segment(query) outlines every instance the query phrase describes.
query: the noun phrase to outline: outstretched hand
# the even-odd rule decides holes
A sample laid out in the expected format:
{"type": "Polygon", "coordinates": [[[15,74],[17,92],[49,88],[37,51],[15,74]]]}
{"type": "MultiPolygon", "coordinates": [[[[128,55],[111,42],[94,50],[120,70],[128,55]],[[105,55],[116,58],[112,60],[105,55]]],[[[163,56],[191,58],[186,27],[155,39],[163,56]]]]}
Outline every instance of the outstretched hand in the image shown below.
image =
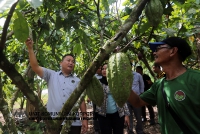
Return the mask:
{"type": "Polygon", "coordinates": [[[26,45],[28,48],[32,48],[33,46],[33,40],[32,42],[31,38],[27,38],[26,42],[25,40],[26,45]]]}

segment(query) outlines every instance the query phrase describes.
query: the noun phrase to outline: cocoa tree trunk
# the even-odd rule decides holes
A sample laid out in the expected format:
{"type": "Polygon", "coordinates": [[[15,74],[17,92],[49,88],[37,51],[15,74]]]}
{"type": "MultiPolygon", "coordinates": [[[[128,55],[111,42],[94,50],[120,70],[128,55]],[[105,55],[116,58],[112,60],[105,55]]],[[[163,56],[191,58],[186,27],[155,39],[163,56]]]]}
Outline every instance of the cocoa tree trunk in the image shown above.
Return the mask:
{"type": "Polygon", "coordinates": [[[5,122],[4,126],[2,128],[4,133],[7,133],[5,132],[10,133],[17,134],[17,130],[15,124],[15,123],[12,117],[13,117],[9,107],[8,104],[4,98],[5,96],[4,90],[3,92],[2,87],[3,86],[0,78],[0,105],[1,103],[0,107],[0,111],[2,112],[5,122]]]}

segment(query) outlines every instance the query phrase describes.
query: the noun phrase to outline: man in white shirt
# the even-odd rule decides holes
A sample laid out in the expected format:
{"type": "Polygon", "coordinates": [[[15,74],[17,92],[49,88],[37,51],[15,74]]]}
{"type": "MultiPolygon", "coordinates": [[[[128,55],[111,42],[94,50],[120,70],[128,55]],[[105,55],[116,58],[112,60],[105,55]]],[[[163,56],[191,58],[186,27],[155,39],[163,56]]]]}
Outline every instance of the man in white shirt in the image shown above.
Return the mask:
{"type": "MultiPolygon", "coordinates": [[[[60,63],[61,69],[59,72],[39,66],[33,49],[33,42],[29,37],[25,42],[28,49],[29,55],[30,64],[33,71],[39,76],[47,82],[48,90],[48,94],[47,111],[53,114],[50,116],[53,118],[57,116],[55,113],[60,111],[62,108],[64,104],[73,92],[77,86],[80,80],[80,79],[72,74],[75,64],[75,59],[73,55],[69,54],[64,55],[61,62],[60,63]]],[[[77,120],[72,123],[69,134],[80,134],[81,132],[81,124],[80,120],[77,120]]],[[[83,119],[82,124],[82,131],[83,133],[87,132],[88,125],[88,121],[83,119]]],[[[84,101],[83,101],[80,107],[81,112],[86,112],[86,105],[84,101]]]]}

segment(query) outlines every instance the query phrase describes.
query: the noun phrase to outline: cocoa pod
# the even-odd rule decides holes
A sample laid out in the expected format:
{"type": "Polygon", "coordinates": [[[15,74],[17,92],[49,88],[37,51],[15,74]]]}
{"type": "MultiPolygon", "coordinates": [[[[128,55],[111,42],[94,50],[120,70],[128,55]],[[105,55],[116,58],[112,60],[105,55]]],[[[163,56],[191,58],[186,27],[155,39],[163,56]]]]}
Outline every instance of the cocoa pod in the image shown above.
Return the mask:
{"type": "Polygon", "coordinates": [[[145,7],[145,14],[149,22],[152,26],[157,27],[160,22],[161,22],[163,13],[163,6],[160,0],[150,0],[145,7]]]}
{"type": "Polygon", "coordinates": [[[119,52],[111,55],[108,61],[108,64],[106,72],[109,88],[112,95],[115,101],[118,105],[120,107],[124,107],[122,106],[126,103],[131,91],[132,87],[133,78],[132,69],[128,56],[125,53],[119,52]]]}
{"type": "Polygon", "coordinates": [[[103,102],[104,96],[103,88],[99,80],[94,76],[93,77],[91,81],[88,85],[86,89],[86,93],[91,101],[98,106],[101,106],[103,102]]]}

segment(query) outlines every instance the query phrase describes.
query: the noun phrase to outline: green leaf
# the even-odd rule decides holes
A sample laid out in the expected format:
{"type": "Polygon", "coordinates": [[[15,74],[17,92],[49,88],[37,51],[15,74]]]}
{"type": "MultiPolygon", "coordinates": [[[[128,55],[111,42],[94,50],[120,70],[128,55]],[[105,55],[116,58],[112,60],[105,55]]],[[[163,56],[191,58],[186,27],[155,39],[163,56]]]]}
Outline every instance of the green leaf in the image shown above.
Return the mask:
{"type": "Polygon", "coordinates": [[[149,22],[146,23],[144,23],[140,26],[139,33],[137,34],[144,33],[145,33],[145,30],[146,32],[151,25],[150,26],[149,22]]]}
{"type": "Polygon", "coordinates": [[[178,5],[183,5],[184,4],[186,0],[174,0],[173,2],[178,5]]]}
{"type": "Polygon", "coordinates": [[[55,25],[57,30],[58,30],[63,26],[63,22],[61,17],[59,15],[56,17],[56,21],[55,25]]]}
{"type": "Polygon", "coordinates": [[[75,9],[77,7],[75,6],[71,6],[67,9],[75,9]]]}
{"type": "Polygon", "coordinates": [[[139,42],[135,42],[134,45],[134,46],[137,50],[141,45],[141,43],[139,42]]]}
{"type": "Polygon", "coordinates": [[[19,5],[21,9],[25,7],[27,3],[26,2],[25,0],[19,0],[19,5]]]}
{"type": "Polygon", "coordinates": [[[170,28],[163,28],[163,29],[167,34],[167,35],[171,36],[175,36],[176,31],[174,29],[170,28]]]}
{"type": "Polygon", "coordinates": [[[75,54],[80,55],[81,54],[82,46],[80,44],[76,44],[74,47],[73,52],[75,54]]]}
{"type": "Polygon", "coordinates": [[[192,8],[188,10],[188,13],[191,14],[195,14],[196,13],[196,9],[192,8]]]}
{"type": "Polygon", "coordinates": [[[129,18],[129,15],[125,15],[127,16],[122,17],[122,20],[125,20],[129,18]]]}
{"type": "Polygon", "coordinates": [[[127,7],[125,7],[125,10],[127,14],[130,14],[132,10],[131,8],[127,7]]]}
{"type": "Polygon", "coordinates": [[[184,4],[186,0],[175,0],[181,4],[184,4]]]}
{"type": "Polygon", "coordinates": [[[34,17],[34,22],[36,22],[37,23],[39,19],[40,15],[39,17],[39,14],[36,14],[34,17]]]}
{"type": "Polygon", "coordinates": [[[102,4],[106,11],[110,11],[109,10],[108,0],[102,0],[102,4]]]}
{"type": "Polygon", "coordinates": [[[14,32],[15,37],[21,42],[24,42],[29,36],[29,29],[28,24],[24,17],[19,13],[16,14],[18,14],[18,18],[14,20],[13,30],[14,32]]]}

